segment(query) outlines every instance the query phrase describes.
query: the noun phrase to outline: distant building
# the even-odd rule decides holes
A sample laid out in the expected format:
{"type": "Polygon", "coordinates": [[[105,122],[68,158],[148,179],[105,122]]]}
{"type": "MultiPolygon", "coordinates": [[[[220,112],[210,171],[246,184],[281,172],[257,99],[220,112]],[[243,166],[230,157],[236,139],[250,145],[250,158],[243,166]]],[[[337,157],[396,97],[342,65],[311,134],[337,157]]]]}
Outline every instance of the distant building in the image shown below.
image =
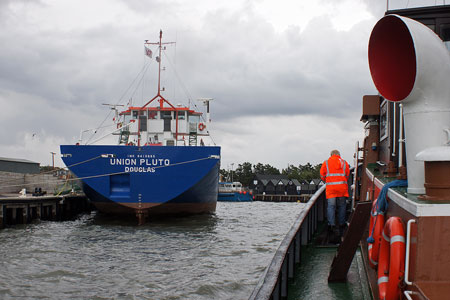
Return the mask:
{"type": "Polygon", "coordinates": [[[310,188],[310,190],[315,191],[319,189],[320,187],[320,186],[324,185],[324,182],[320,179],[313,179],[309,182],[310,188]]]}
{"type": "Polygon", "coordinates": [[[21,159],[9,158],[0,157],[0,171],[7,172],[17,173],[30,174],[38,174],[40,171],[40,164],[36,162],[30,161],[25,159],[21,159]]]}
{"type": "Polygon", "coordinates": [[[299,194],[300,188],[300,183],[295,179],[291,180],[285,175],[268,175],[256,174],[255,177],[250,185],[250,189],[252,189],[254,194],[266,194],[271,195],[275,194],[286,195],[295,195],[299,194]]]}
{"type": "Polygon", "coordinates": [[[288,184],[286,186],[286,191],[288,195],[293,195],[300,194],[301,186],[300,182],[296,179],[291,179],[293,180],[289,180],[288,184]]]}
{"type": "Polygon", "coordinates": [[[303,181],[302,180],[300,187],[300,194],[311,194],[312,190],[310,190],[310,186],[309,182],[303,181]]]}

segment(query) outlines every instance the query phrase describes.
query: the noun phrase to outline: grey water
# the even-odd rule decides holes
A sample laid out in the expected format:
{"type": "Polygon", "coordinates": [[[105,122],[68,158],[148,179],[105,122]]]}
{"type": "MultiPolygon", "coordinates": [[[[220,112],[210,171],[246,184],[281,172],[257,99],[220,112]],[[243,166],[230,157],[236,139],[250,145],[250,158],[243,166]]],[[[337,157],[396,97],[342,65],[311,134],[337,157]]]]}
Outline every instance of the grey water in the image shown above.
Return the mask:
{"type": "Polygon", "coordinates": [[[211,299],[247,299],[272,258],[281,241],[304,206],[300,203],[243,202],[239,203],[219,202],[215,214],[193,216],[163,220],[154,220],[142,226],[136,226],[134,221],[123,221],[96,213],[82,215],[74,221],[56,222],[42,221],[26,225],[17,225],[0,231],[0,299],[211,299]]]}

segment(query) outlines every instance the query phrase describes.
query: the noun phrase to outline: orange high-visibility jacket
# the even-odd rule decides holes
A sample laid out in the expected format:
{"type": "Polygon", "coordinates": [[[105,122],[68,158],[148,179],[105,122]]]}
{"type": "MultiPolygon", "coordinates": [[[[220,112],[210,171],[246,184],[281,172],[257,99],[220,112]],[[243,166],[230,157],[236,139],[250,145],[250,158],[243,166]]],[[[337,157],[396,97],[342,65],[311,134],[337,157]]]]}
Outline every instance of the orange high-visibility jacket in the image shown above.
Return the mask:
{"type": "Polygon", "coordinates": [[[329,159],[323,162],[320,172],[321,177],[324,182],[326,182],[326,198],[345,197],[349,197],[348,191],[348,187],[347,182],[350,172],[348,163],[344,160],[338,155],[332,155],[329,159]]]}

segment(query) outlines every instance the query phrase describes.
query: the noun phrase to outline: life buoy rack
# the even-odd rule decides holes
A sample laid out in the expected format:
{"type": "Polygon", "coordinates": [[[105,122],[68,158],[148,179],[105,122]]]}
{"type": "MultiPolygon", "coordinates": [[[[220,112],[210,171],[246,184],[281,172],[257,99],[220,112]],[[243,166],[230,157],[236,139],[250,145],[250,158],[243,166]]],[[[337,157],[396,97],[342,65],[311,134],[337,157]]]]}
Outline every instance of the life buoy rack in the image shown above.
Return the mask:
{"type": "Polygon", "coordinates": [[[201,132],[202,131],[206,128],[206,125],[203,123],[199,123],[198,128],[201,132]]]}
{"type": "Polygon", "coordinates": [[[392,300],[396,300],[400,299],[401,293],[400,282],[404,279],[405,263],[405,234],[403,222],[399,217],[390,217],[387,221],[383,229],[379,255],[378,272],[378,279],[379,299],[392,300]]]}
{"type": "Polygon", "coordinates": [[[384,226],[385,220],[384,213],[380,212],[377,212],[377,199],[373,203],[371,213],[369,232],[370,236],[368,240],[368,252],[369,264],[372,268],[376,268],[378,264],[380,244],[382,233],[384,226]],[[373,239],[369,242],[370,237],[373,239]]]}

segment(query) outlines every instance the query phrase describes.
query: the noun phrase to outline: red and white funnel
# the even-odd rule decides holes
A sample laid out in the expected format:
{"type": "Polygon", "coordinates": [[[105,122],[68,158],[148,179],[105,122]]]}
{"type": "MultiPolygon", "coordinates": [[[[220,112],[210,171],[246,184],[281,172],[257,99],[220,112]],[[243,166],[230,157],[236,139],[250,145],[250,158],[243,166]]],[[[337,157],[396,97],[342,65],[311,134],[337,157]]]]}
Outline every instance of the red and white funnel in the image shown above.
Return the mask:
{"type": "Polygon", "coordinates": [[[415,160],[415,155],[426,148],[443,145],[447,141],[445,130],[450,127],[450,55],[442,41],[434,32],[424,25],[414,20],[396,15],[388,15],[379,20],[372,32],[369,43],[369,64],[372,77],[376,87],[381,95],[388,100],[397,102],[402,100],[405,126],[406,152],[408,180],[408,193],[424,194],[424,163],[415,160]]]}

